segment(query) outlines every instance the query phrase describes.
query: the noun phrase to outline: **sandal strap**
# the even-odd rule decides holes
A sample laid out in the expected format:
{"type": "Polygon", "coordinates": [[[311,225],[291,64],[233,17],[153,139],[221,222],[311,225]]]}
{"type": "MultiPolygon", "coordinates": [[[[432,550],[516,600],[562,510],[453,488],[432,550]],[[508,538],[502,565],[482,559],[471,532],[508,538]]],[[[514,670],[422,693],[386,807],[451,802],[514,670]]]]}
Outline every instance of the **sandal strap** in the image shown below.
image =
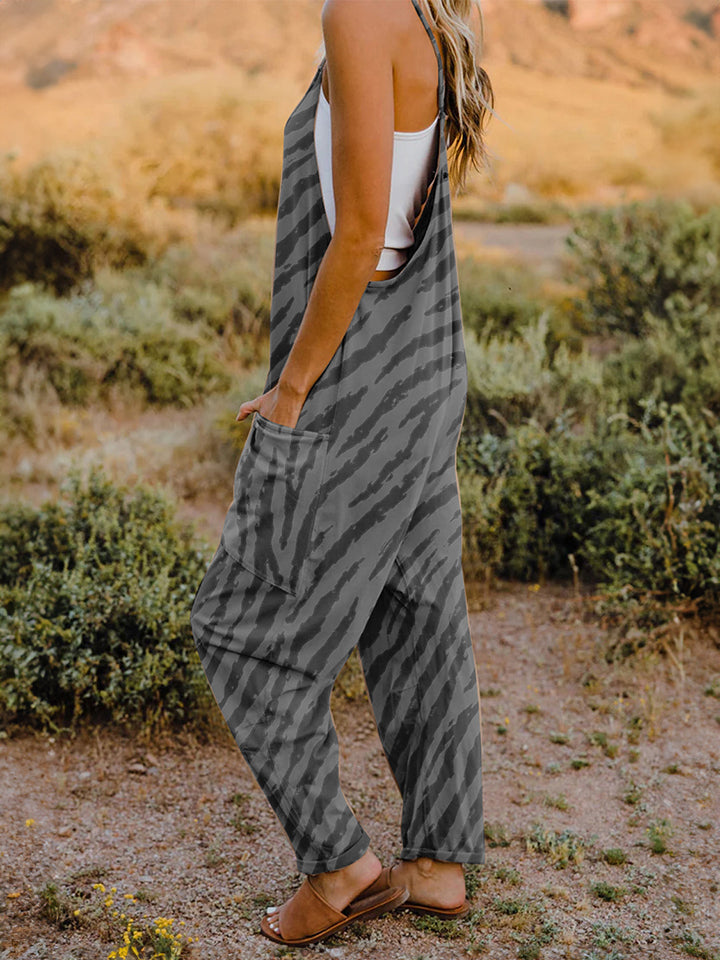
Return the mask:
{"type": "Polygon", "coordinates": [[[285,939],[294,940],[310,936],[339,922],[347,919],[347,915],[333,907],[319,892],[313,884],[313,877],[309,874],[301,886],[292,897],[281,906],[278,914],[280,935],[285,939]]]}
{"type": "Polygon", "coordinates": [[[353,904],[360,900],[377,893],[388,890],[391,885],[390,880],[390,873],[391,867],[383,867],[377,878],[363,890],[353,898],[353,904]]]}

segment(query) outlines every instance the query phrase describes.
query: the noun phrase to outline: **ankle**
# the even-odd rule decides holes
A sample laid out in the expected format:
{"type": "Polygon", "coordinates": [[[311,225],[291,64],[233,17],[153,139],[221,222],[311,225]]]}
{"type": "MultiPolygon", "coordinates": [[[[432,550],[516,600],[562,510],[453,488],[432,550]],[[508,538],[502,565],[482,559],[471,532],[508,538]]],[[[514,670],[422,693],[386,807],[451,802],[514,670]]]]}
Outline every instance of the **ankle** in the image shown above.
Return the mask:
{"type": "Polygon", "coordinates": [[[335,870],[323,872],[313,875],[322,878],[326,878],[330,880],[337,879],[342,880],[359,875],[363,875],[379,873],[382,868],[381,862],[372,850],[368,849],[360,858],[350,864],[335,870]]]}
{"type": "Polygon", "coordinates": [[[446,875],[453,873],[463,874],[462,864],[453,862],[433,860],[432,858],[422,856],[418,858],[414,861],[417,871],[423,878],[430,879],[441,874],[446,875]]]}

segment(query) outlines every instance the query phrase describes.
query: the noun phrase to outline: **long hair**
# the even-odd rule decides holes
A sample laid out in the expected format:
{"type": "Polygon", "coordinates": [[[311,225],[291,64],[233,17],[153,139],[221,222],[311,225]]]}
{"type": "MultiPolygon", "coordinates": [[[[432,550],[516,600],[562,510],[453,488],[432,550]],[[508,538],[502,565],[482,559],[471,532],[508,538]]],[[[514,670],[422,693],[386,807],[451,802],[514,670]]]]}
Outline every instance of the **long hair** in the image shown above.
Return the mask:
{"type": "Polygon", "coordinates": [[[488,155],[484,140],[484,129],[489,118],[488,113],[494,113],[494,94],[490,78],[480,62],[484,40],[484,24],[480,0],[418,0],[429,23],[437,28],[445,78],[446,137],[450,180],[457,193],[464,189],[470,165],[480,172],[482,164],[487,165],[488,155]],[[479,39],[469,22],[473,7],[477,10],[480,28],[479,39]]]}
{"type": "MultiPolygon", "coordinates": [[[[417,0],[429,24],[436,28],[445,77],[445,110],[446,116],[445,135],[448,154],[449,177],[456,194],[465,188],[468,173],[471,166],[479,171],[489,163],[483,134],[491,112],[494,116],[494,94],[490,78],[480,62],[484,40],[484,24],[480,0],[417,0]],[[480,28],[479,38],[470,23],[473,9],[477,10],[480,28]]],[[[318,65],[325,53],[324,40],[315,55],[318,65]]]]}

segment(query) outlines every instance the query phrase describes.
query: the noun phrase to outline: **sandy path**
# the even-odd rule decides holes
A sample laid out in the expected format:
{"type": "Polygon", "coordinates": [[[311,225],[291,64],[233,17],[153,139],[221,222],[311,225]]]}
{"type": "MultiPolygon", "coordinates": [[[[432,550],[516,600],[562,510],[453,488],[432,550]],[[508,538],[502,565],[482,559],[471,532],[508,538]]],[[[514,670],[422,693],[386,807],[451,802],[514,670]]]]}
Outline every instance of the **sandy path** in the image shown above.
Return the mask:
{"type": "MultiPolygon", "coordinates": [[[[174,918],[175,928],[198,939],[186,956],[204,960],[290,956],[372,957],[381,960],[448,960],[464,956],[576,958],[580,960],[687,957],[681,945],[701,945],[709,958],[720,948],[718,914],[720,700],[705,693],[711,677],[720,677],[720,651],[700,637],[682,651],[684,681],[669,660],[650,655],[616,669],[596,656],[603,631],[579,618],[567,587],[501,584],[472,622],[482,701],[487,863],[468,872],[475,909],[470,918],[434,933],[406,911],[354,926],[322,945],[285,953],[256,933],[265,905],[286,897],[300,880],[289,843],[224,726],[210,744],[197,743],[189,733],[170,743],[142,744],[103,730],[73,741],[26,735],[0,740],[0,959],[103,960],[119,942],[106,939],[97,921],[63,929],[41,917],[38,890],[50,879],[71,891],[74,871],[91,871],[73,882],[89,903],[100,902],[91,882],[117,887],[116,899],[140,891],[147,899],[120,909],[174,918]],[[536,823],[559,833],[565,829],[588,841],[582,861],[559,868],[526,846],[536,823]],[[664,819],[673,827],[666,854],[651,853],[647,827],[664,819]],[[615,903],[600,898],[591,887],[599,880],[626,891],[615,903]],[[628,862],[609,866],[599,854],[608,847],[623,849],[628,862]],[[139,760],[146,772],[131,770],[139,760]]],[[[342,773],[345,793],[370,834],[380,858],[389,862],[398,848],[400,802],[380,746],[368,703],[337,700],[334,713],[342,746],[342,773]]]]}

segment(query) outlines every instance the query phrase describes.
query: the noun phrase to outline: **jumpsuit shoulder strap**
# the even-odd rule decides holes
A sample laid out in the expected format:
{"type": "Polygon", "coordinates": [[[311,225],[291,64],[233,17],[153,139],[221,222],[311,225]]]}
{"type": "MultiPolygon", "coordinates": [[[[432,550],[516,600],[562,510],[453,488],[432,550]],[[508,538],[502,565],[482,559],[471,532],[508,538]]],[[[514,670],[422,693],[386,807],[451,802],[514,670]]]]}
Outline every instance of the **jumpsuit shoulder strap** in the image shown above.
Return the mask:
{"type": "Polygon", "coordinates": [[[429,25],[427,20],[420,7],[418,0],[412,0],[413,5],[431,40],[436,56],[438,67],[438,112],[444,115],[444,102],[445,86],[444,67],[441,53],[438,46],[437,41],[433,32],[429,25]]]}

